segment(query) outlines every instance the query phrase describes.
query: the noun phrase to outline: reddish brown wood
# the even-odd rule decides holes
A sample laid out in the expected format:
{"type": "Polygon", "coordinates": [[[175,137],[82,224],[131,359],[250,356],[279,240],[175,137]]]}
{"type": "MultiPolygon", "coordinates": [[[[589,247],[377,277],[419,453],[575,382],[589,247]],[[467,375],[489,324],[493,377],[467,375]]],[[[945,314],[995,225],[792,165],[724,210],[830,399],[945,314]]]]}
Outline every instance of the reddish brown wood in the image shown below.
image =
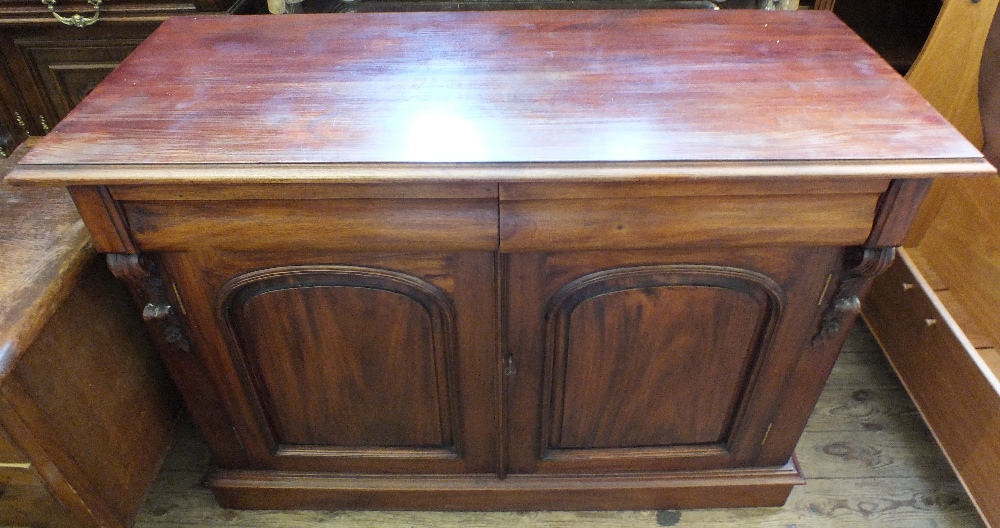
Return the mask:
{"type": "Polygon", "coordinates": [[[74,283],[87,263],[94,255],[86,230],[79,220],[66,193],[60,189],[12,190],[8,187],[0,187],[0,240],[3,244],[3,264],[0,268],[0,374],[11,368],[37,337],[48,319],[56,310],[72,289],[74,283]]]}
{"type": "Polygon", "coordinates": [[[152,37],[52,134],[14,179],[66,183],[100,195],[82,202],[90,228],[135,244],[110,261],[131,287],[219,467],[211,486],[225,505],[240,507],[559,509],[777,504],[802,477],[789,459],[855,314],[856,302],[907,223],[925,181],[943,174],[986,174],[989,164],[833,16],[821,13],[602,12],[598,11],[304,16],[169,22],[152,37]]]}
{"type": "MultiPolygon", "coordinates": [[[[490,412],[494,408],[495,316],[479,308],[493,305],[493,255],[487,251],[435,255],[321,253],[238,253],[198,251],[183,255],[171,254],[164,264],[174,280],[188,318],[200,323],[191,329],[192,340],[200,345],[200,368],[211,373],[224,410],[230,416],[244,454],[259,466],[304,471],[455,473],[492,471],[496,466],[497,425],[490,412]],[[268,306],[251,307],[258,286],[277,283],[260,277],[285,277],[284,298],[268,306]],[[398,317],[416,317],[413,325],[398,317]],[[316,283],[340,286],[317,288],[316,283]]],[[[191,397],[189,405],[216,412],[215,405],[191,397]]]]}
{"type": "Polygon", "coordinates": [[[185,327],[180,319],[181,315],[187,315],[169,279],[164,280],[164,276],[153,259],[143,255],[129,254],[107,254],[108,268],[128,286],[138,310],[145,315],[148,307],[152,307],[151,315],[159,313],[160,317],[144,317],[153,340],[180,391],[186,405],[210,446],[215,462],[229,466],[247,465],[247,455],[235,433],[231,418],[226,413],[223,398],[205,375],[205,367],[191,344],[185,327]]]}
{"type": "Polygon", "coordinates": [[[260,271],[234,277],[222,288],[219,315],[226,325],[234,352],[242,355],[274,429],[276,440],[283,445],[363,446],[380,447],[452,447],[455,391],[447,373],[458,361],[455,348],[455,317],[446,294],[431,284],[408,275],[375,268],[352,266],[291,266],[260,271]]]}
{"type": "Polygon", "coordinates": [[[37,163],[186,163],[505,162],[755,160],[874,160],[978,158],[978,152],[955,132],[872,51],[829,12],[653,11],[546,11],[322,15],[296,18],[293,31],[278,17],[178,17],[168,22],[82,103],[75,119],[59,127],[30,159],[37,163]],[[288,50],[295,50],[296,60],[286,61],[288,50]]]}
{"type": "Polygon", "coordinates": [[[865,245],[875,247],[884,247],[901,245],[906,239],[908,228],[914,221],[920,208],[920,204],[929,191],[932,180],[894,180],[889,188],[880,200],[875,224],[865,245]]]}
{"type": "Polygon", "coordinates": [[[305,475],[247,471],[221,471],[210,483],[222,505],[232,508],[252,508],[261,503],[288,509],[332,509],[481,510],[488,504],[491,510],[550,510],[555,508],[579,510],[662,509],[712,507],[781,506],[794,485],[804,483],[798,463],[791,460],[781,467],[762,469],[744,469],[683,472],[640,476],[624,475],[555,478],[517,474],[500,481],[491,475],[439,476],[305,475]]]}
{"type": "Polygon", "coordinates": [[[545,378],[545,393],[551,394],[551,415],[543,418],[550,423],[549,448],[557,450],[725,443],[746,381],[761,355],[770,347],[774,328],[784,308],[784,293],[780,286],[764,276],[746,270],[712,265],[658,265],[615,268],[585,275],[562,287],[548,302],[546,334],[551,367],[545,378]],[[704,390],[714,384],[719,390],[704,390]]]}
{"type": "MultiPolygon", "coordinates": [[[[506,289],[510,292],[505,313],[509,350],[517,365],[517,373],[511,377],[511,473],[557,472],[570,473],[685,470],[755,465],[762,444],[770,448],[774,436],[769,427],[788,403],[779,396],[786,372],[798,362],[804,335],[811,336],[826,275],[839,269],[839,251],[828,249],[765,250],[728,248],[722,251],[565,252],[514,254],[507,257],[506,289]],[[649,296],[642,316],[651,317],[657,309],[679,311],[668,318],[662,312],[648,331],[649,339],[673,340],[632,349],[631,341],[644,337],[636,331],[644,328],[635,309],[608,310],[579,334],[596,341],[567,347],[558,318],[574,318],[563,310],[560,291],[574,291],[574,281],[593,280],[583,294],[591,293],[597,303],[613,303],[615,289],[629,276],[652,282],[633,292],[633,296],[649,296]],[[692,318],[705,296],[726,294],[758,306],[757,317],[733,318],[692,318]],[[605,366],[591,375],[601,377],[588,388],[577,383],[570,391],[609,390],[600,404],[570,399],[564,384],[571,372],[596,364],[605,366]],[[576,423],[606,424],[589,432],[589,449],[566,449],[585,446],[560,446],[554,419],[570,415],[576,423]],[[732,346],[728,353],[707,349],[703,339],[713,334],[746,336],[742,346],[732,346]],[[617,412],[621,420],[603,421],[604,412],[617,412]],[[715,438],[689,436],[714,429],[715,438]],[[646,439],[628,438],[646,432],[646,439]]],[[[795,442],[774,446],[774,456],[791,457],[795,442]]],[[[816,396],[823,384],[805,381],[795,394],[815,388],[816,396]]],[[[823,350],[815,360],[835,358],[837,350],[823,350]]],[[[741,303],[728,301],[726,310],[741,303]]]]}
{"type": "Polygon", "coordinates": [[[95,248],[99,251],[109,253],[133,253],[137,251],[127,231],[127,227],[117,204],[112,201],[105,187],[88,187],[79,186],[68,189],[79,214],[87,224],[95,226],[92,237],[95,248]]]}
{"type": "MultiPolygon", "coordinates": [[[[166,452],[177,407],[163,369],[152,353],[137,317],[122,308],[128,296],[96,259],[90,259],[80,274],[71,280],[71,290],[53,314],[46,319],[43,329],[0,381],[0,397],[5,403],[0,427],[6,428],[56,498],[82,526],[130,526],[166,452]]],[[[0,515],[0,519],[18,524],[47,522],[50,513],[40,509],[34,517],[11,518],[0,515]]]]}
{"type": "MultiPolygon", "coordinates": [[[[78,103],[85,97],[132,51],[168,17],[210,12],[252,12],[255,1],[251,0],[123,0],[105,1],[100,7],[100,16],[96,23],[84,28],[70,27],[57,20],[44,3],[28,0],[8,0],[0,9],[0,75],[5,80],[0,86],[0,147],[6,149],[15,146],[29,136],[42,136],[54,127],[78,103]],[[9,143],[3,132],[4,127],[12,134],[9,143]]],[[[95,11],[89,3],[71,0],[61,0],[56,5],[56,11],[64,16],[79,14],[89,17],[95,11]]]]}
{"type": "MultiPolygon", "coordinates": [[[[209,203],[194,201],[147,202],[125,202],[122,208],[137,247],[144,251],[179,250],[197,245],[199,240],[210,246],[231,249],[251,249],[276,251],[293,249],[390,250],[420,251],[428,247],[455,250],[493,250],[498,244],[495,200],[407,199],[379,200],[281,200],[259,198],[254,200],[220,201],[209,203]]],[[[257,189],[257,197],[268,196],[267,187],[257,189]]]]}
{"type": "Polygon", "coordinates": [[[703,240],[713,240],[730,245],[801,244],[820,239],[839,245],[861,244],[871,229],[871,221],[878,198],[877,194],[860,195],[854,194],[813,196],[803,195],[750,197],[744,196],[692,196],[677,198],[590,199],[586,200],[563,199],[502,201],[500,207],[501,248],[511,252],[568,249],[642,248],[691,245],[703,240]]]}

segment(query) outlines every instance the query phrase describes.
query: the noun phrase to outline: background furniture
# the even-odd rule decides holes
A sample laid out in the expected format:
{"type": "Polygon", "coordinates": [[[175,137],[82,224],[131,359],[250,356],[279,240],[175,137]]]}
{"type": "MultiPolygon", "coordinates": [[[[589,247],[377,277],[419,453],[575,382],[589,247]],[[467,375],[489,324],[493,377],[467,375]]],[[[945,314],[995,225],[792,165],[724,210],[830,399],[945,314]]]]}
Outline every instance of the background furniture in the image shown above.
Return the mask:
{"type": "MultiPolygon", "coordinates": [[[[898,71],[905,74],[913,64],[927,38],[941,8],[941,0],[837,0],[835,5],[829,5],[836,15],[856,32],[898,71]]],[[[819,2],[817,8],[823,3],[819,2]]]]}
{"type": "Polygon", "coordinates": [[[932,177],[992,173],[982,156],[830,12],[652,10],[328,15],[323,16],[176,18],[166,23],[24,160],[17,179],[66,185],[113,272],[128,282],[218,466],[210,483],[223,505],[246,508],[614,509],[781,504],[801,477],[792,452],[872,278],[889,264],[932,177]]]}
{"type": "MultiPolygon", "coordinates": [[[[0,452],[0,524],[17,526],[84,527],[130,527],[165,455],[179,404],[161,362],[155,355],[139,318],[132,312],[128,293],[110,274],[97,255],[69,197],[60,189],[13,189],[0,182],[0,452]]],[[[5,175],[13,160],[0,164],[0,179],[5,175]]]]}
{"type": "MultiPolygon", "coordinates": [[[[1000,351],[1000,218],[996,207],[1000,200],[1000,179],[995,177],[936,182],[896,264],[878,281],[863,308],[866,319],[986,521],[1000,527],[1000,395],[1000,351]]],[[[906,78],[974,143],[982,145],[983,135],[977,94],[981,52],[998,5],[996,0],[973,3],[962,0],[948,0],[919,59],[906,78]]],[[[993,88],[994,99],[982,103],[1000,106],[993,88]]],[[[993,27],[993,39],[1000,38],[1000,27],[993,27]]]]}
{"type": "MultiPolygon", "coordinates": [[[[105,0],[99,3],[99,15],[90,26],[77,27],[58,21],[41,0],[1,0],[0,5],[0,78],[4,79],[0,86],[0,157],[8,155],[14,147],[30,135],[38,136],[46,133],[59,121],[145,38],[167,17],[200,13],[252,13],[262,9],[263,1],[255,0],[105,0]]],[[[62,16],[81,14],[92,20],[96,9],[84,1],[60,1],[55,4],[55,11],[62,16]]]]}

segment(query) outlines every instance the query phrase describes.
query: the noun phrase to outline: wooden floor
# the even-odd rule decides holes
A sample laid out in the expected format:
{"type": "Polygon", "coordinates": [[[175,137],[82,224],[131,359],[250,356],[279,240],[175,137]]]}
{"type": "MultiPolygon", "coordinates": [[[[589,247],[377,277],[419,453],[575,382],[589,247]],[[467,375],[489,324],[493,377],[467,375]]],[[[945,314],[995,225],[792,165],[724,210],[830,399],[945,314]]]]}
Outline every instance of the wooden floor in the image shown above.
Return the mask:
{"type": "Polygon", "coordinates": [[[796,488],[783,508],[664,511],[487,513],[294,511],[290,512],[221,510],[210,493],[199,484],[208,466],[207,448],[187,421],[181,423],[175,445],[139,518],[137,527],[344,527],[471,528],[504,527],[588,528],[677,526],[682,527],[780,527],[784,528],[855,527],[943,528],[984,526],[906,394],[865,328],[857,328],[847,343],[796,451],[808,482],[796,488]]]}

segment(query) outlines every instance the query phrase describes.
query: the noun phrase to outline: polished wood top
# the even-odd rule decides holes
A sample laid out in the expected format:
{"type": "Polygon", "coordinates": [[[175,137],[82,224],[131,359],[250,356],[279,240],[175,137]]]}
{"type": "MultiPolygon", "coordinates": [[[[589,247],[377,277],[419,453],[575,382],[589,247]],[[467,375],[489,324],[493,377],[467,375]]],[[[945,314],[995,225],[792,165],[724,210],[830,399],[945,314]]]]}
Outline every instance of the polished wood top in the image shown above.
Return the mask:
{"type": "MultiPolygon", "coordinates": [[[[648,11],[530,11],[303,15],[284,17],[186,17],[167,21],[25,159],[33,174],[17,174],[15,179],[139,181],[151,176],[149,171],[65,172],[36,166],[76,164],[219,164],[265,168],[273,164],[340,164],[346,175],[359,164],[376,164],[391,177],[419,173],[431,164],[498,163],[508,167],[539,163],[646,162],[648,173],[690,173],[684,163],[735,165],[731,175],[753,175],[760,165],[791,161],[799,174],[803,160],[842,166],[856,161],[897,164],[884,170],[903,176],[942,172],[939,161],[953,162],[948,172],[989,172],[980,154],[858,37],[829,12],[652,10],[648,11]],[[899,162],[917,165],[900,169],[899,162]]],[[[218,180],[295,179],[287,170],[258,171],[255,176],[233,171],[218,180]]],[[[319,180],[337,174],[336,168],[311,173],[319,180]]],[[[470,178],[468,174],[434,172],[440,178],[470,178]]]]}

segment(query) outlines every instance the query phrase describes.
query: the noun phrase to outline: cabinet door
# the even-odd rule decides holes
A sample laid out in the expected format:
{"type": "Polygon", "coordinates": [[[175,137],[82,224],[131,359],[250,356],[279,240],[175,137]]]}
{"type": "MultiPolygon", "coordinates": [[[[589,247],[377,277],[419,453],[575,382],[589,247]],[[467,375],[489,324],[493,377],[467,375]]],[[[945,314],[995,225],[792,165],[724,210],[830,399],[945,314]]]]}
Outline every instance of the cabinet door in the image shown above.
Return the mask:
{"type": "MultiPolygon", "coordinates": [[[[495,255],[490,251],[424,255],[368,254],[251,253],[204,250],[188,253],[167,253],[161,258],[178,289],[193,344],[236,431],[249,468],[362,473],[431,473],[496,472],[499,463],[492,448],[498,441],[496,383],[499,361],[496,351],[495,255]]],[[[198,384],[179,379],[189,405],[211,405],[212,398],[198,398],[198,384]]],[[[203,415],[219,415],[218,409],[201,409],[203,415]]],[[[221,424],[202,424],[201,428],[225,427],[221,424]]]]}
{"type": "Polygon", "coordinates": [[[787,461],[804,422],[801,408],[783,408],[788,400],[803,399],[810,408],[823,383],[831,357],[810,350],[811,339],[817,332],[830,281],[841,266],[841,251],[836,248],[804,249],[526,253],[507,255],[503,267],[508,364],[505,388],[509,405],[510,472],[610,472],[691,470],[780,464],[787,461]],[[814,375],[797,379],[802,368],[814,375]]]}

